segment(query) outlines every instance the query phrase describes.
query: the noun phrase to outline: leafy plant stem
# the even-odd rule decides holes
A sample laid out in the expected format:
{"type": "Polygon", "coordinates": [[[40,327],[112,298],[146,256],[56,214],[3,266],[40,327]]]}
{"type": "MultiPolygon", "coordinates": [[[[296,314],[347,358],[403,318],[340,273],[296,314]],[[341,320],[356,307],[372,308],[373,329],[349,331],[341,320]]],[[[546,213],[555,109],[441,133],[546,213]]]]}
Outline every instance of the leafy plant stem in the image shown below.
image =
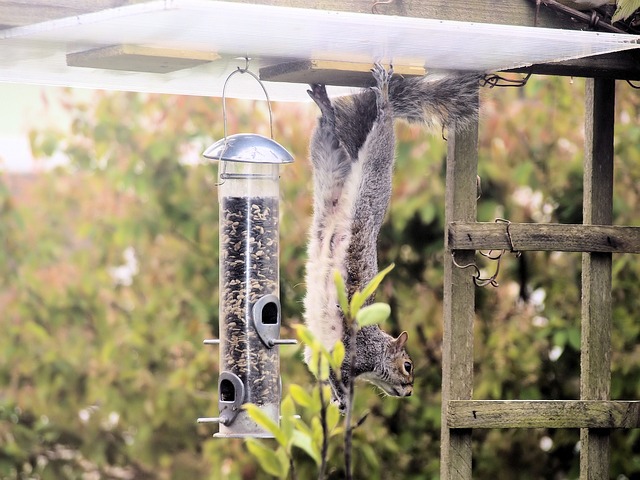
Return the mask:
{"type": "Polygon", "coordinates": [[[357,321],[353,318],[350,324],[349,359],[349,369],[350,371],[347,388],[348,390],[345,421],[346,426],[345,433],[345,476],[346,480],[352,480],[352,441],[353,435],[352,418],[354,394],[354,367],[356,355],[356,336],[358,329],[357,321]]]}
{"type": "Polygon", "coordinates": [[[294,463],[293,456],[291,455],[290,454],[289,458],[290,476],[291,480],[297,480],[297,476],[294,463]]]}
{"type": "MultiPolygon", "coordinates": [[[[322,436],[321,457],[321,463],[318,476],[318,480],[324,480],[325,476],[326,464],[328,453],[328,441],[329,439],[327,419],[327,406],[325,402],[322,383],[319,379],[318,381],[320,404],[321,407],[320,412],[323,437],[322,436]]],[[[318,372],[320,369],[320,356],[318,362],[318,372]]]]}

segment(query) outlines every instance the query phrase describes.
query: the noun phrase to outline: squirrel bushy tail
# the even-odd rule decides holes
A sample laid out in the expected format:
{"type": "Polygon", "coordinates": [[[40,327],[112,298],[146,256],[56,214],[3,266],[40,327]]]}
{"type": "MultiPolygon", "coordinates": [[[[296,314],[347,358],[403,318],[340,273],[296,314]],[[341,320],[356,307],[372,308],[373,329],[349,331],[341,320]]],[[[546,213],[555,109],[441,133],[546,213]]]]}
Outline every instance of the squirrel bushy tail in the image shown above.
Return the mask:
{"type": "MultiPolygon", "coordinates": [[[[457,130],[464,129],[475,116],[478,110],[477,88],[483,74],[475,72],[453,72],[434,80],[430,76],[405,78],[400,76],[392,76],[389,87],[389,96],[394,118],[401,118],[411,123],[419,123],[428,127],[441,126],[447,128],[455,124],[457,130]]],[[[334,104],[336,115],[336,132],[352,157],[356,157],[358,151],[366,139],[377,116],[376,95],[373,90],[365,90],[359,94],[335,99],[334,104]]]]}
{"type": "MultiPolygon", "coordinates": [[[[453,74],[433,81],[432,77],[410,78],[395,76],[377,63],[371,72],[376,86],[354,95],[330,100],[323,85],[312,85],[309,93],[322,112],[310,145],[310,155],[314,178],[314,214],[310,236],[306,278],[305,323],[328,350],[340,339],[348,349],[355,343],[354,363],[350,366],[350,355],[343,363],[339,380],[334,371],[330,377],[334,399],[344,410],[350,376],[361,377],[376,385],[388,395],[402,397],[412,395],[414,377],[412,361],[405,348],[408,336],[404,331],[396,339],[374,324],[358,330],[354,339],[339,306],[334,280],[335,270],[343,276],[349,299],[377,274],[377,240],[391,196],[395,152],[394,117],[431,126],[440,125],[458,130],[468,125],[477,114],[480,73],[453,74]]],[[[306,361],[310,361],[310,353],[307,349],[306,361]]]]}

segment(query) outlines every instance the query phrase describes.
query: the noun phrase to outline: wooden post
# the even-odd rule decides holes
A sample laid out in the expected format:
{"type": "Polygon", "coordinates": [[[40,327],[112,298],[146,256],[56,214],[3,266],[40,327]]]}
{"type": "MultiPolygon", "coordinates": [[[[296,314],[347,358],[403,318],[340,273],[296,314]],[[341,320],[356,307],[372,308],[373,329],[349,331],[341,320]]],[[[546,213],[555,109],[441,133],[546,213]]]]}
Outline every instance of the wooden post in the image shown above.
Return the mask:
{"type": "MultiPolygon", "coordinates": [[[[612,321],[611,304],[611,253],[584,253],[582,269],[582,335],[581,366],[581,400],[608,400],[610,395],[611,365],[611,325],[612,321]]],[[[583,224],[605,225],[612,223],[613,173],[613,151],[615,80],[605,79],[588,79],[586,89],[586,101],[583,224]]],[[[609,430],[586,428],[581,430],[580,480],[597,480],[609,478],[610,453],[609,448],[609,430]]]]}
{"type": "MultiPolygon", "coordinates": [[[[472,470],[471,429],[451,430],[448,426],[448,400],[468,400],[472,398],[473,378],[473,328],[475,305],[475,288],[470,270],[462,270],[454,265],[448,239],[445,237],[444,282],[444,317],[441,448],[441,480],[470,480],[472,470]]],[[[449,132],[446,174],[445,224],[455,221],[476,221],[477,175],[477,152],[478,128],[476,119],[468,129],[461,133],[449,132]]],[[[455,259],[458,264],[467,264],[474,261],[475,252],[471,250],[457,250],[455,259]]]]}

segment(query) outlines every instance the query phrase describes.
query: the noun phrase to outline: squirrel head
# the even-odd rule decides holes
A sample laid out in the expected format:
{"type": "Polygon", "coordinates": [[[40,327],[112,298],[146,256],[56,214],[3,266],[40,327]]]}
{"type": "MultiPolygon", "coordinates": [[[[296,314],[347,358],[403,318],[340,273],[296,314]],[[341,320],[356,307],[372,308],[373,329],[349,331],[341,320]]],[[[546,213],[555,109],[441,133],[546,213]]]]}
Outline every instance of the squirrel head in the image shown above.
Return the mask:
{"type": "Polygon", "coordinates": [[[406,330],[396,338],[388,335],[388,341],[383,354],[384,361],[377,363],[377,367],[371,372],[365,375],[365,379],[380,388],[389,396],[402,397],[411,396],[413,392],[414,372],[413,363],[405,348],[408,337],[406,330]]]}

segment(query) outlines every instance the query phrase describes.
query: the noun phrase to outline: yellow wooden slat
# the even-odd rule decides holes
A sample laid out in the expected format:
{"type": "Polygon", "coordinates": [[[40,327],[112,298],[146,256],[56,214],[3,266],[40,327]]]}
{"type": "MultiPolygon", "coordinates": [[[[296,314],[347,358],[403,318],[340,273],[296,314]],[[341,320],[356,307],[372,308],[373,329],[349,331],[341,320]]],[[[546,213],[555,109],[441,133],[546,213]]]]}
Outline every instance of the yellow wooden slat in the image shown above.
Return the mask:
{"type": "Polygon", "coordinates": [[[97,68],[111,70],[160,73],[169,73],[178,70],[192,68],[202,64],[214,61],[220,58],[217,53],[176,49],[123,44],[67,54],[67,65],[75,67],[97,68]]]}

